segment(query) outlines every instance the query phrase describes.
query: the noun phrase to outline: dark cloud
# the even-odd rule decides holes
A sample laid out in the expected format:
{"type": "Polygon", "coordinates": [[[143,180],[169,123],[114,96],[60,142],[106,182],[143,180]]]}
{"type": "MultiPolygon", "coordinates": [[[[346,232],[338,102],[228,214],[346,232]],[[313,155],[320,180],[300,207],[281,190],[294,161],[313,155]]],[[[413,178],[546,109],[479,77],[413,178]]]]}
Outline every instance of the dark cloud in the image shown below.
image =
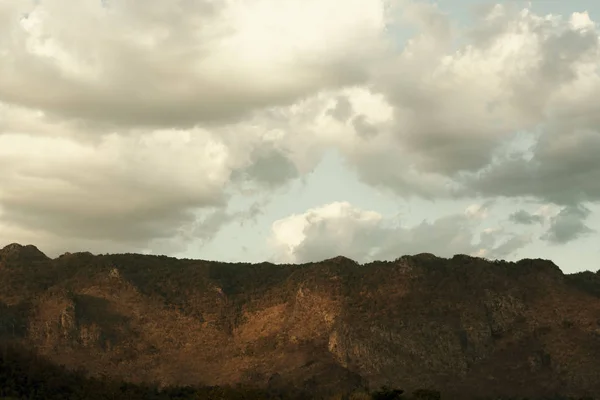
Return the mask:
{"type": "Polygon", "coordinates": [[[550,227],[546,233],[541,238],[553,244],[564,244],[579,238],[594,231],[585,225],[585,221],[590,212],[587,208],[580,206],[575,207],[566,207],[561,210],[558,215],[552,218],[550,227]]]}
{"type": "Polygon", "coordinates": [[[527,197],[535,197],[543,201],[572,206],[589,201],[600,201],[600,158],[596,157],[600,149],[600,132],[588,130],[562,130],[550,129],[542,133],[537,143],[532,149],[532,158],[516,157],[506,159],[490,166],[477,175],[465,179],[467,193],[471,189],[476,192],[488,196],[527,197]]]}
{"type": "Polygon", "coordinates": [[[517,224],[530,225],[538,223],[541,223],[545,220],[542,216],[534,214],[529,213],[524,210],[520,210],[515,212],[509,216],[509,220],[517,224]]]}
{"type": "Polygon", "coordinates": [[[251,181],[272,188],[280,186],[290,180],[299,176],[299,173],[296,167],[289,158],[279,150],[266,147],[257,150],[253,156],[254,159],[249,166],[243,169],[236,170],[232,176],[232,180],[242,180],[251,181]]]}

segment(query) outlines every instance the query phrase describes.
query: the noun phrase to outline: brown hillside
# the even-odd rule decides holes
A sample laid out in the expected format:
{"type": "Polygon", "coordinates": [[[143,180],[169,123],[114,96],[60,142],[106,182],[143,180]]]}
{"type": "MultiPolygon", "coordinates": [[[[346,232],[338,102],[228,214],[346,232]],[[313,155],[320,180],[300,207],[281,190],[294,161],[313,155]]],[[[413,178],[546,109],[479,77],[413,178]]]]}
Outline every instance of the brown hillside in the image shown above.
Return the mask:
{"type": "Polygon", "coordinates": [[[5,343],[13,340],[73,369],[83,367],[91,373],[122,377],[134,382],[155,381],[164,384],[220,384],[251,382],[266,386],[292,386],[320,393],[338,392],[366,385],[377,388],[383,384],[411,391],[420,388],[435,388],[452,398],[497,395],[541,396],[559,393],[579,396],[600,394],[600,272],[565,275],[551,261],[525,259],[516,263],[493,262],[461,255],[448,260],[428,254],[405,256],[393,262],[377,262],[361,265],[343,257],[305,265],[233,264],[131,254],[95,256],[89,253],[76,253],[50,259],[34,247],[11,244],[0,251],[0,340],[5,343]]]}

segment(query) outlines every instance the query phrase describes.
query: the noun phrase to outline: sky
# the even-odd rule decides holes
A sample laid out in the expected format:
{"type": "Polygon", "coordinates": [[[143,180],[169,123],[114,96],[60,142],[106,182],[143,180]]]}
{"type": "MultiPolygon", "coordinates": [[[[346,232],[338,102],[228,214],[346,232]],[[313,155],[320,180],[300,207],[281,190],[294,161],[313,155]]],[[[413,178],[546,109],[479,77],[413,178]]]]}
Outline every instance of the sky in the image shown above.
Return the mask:
{"type": "Polygon", "coordinates": [[[306,263],[343,255],[362,263],[427,252],[443,257],[464,254],[492,259],[551,258],[565,273],[600,269],[600,2],[588,0],[555,1],[389,0],[93,0],[0,0],[0,244],[34,244],[52,258],[66,252],[120,253],[133,252],[236,262],[306,263]]]}

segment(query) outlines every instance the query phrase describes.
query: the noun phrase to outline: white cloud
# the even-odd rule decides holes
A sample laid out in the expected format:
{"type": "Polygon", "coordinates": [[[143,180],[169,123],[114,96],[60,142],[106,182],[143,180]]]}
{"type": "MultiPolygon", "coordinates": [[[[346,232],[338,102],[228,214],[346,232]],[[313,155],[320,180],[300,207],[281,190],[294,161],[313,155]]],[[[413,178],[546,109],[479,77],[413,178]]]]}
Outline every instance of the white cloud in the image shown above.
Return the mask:
{"type": "Polygon", "coordinates": [[[174,4],[151,0],[141,4],[130,1],[101,2],[68,4],[63,0],[47,0],[40,2],[5,4],[1,10],[2,20],[9,22],[0,26],[0,50],[5,56],[0,67],[0,101],[40,109],[67,117],[132,125],[190,126],[203,121],[236,118],[258,107],[289,103],[297,98],[322,89],[364,80],[370,59],[378,57],[384,44],[381,39],[386,25],[383,1],[362,2],[353,0],[340,5],[334,0],[320,1],[276,0],[234,1],[179,1],[174,4]]]}
{"type": "Polygon", "coordinates": [[[583,30],[592,29],[596,28],[596,24],[591,20],[587,11],[581,12],[583,13],[576,12],[571,15],[569,22],[573,29],[579,30],[583,30]]]}
{"type": "Polygon", "coordinates": [[[448,257],[460,253],[490,257],[507,257],[527,244],[531,239],[525,235],[517,235],[499,230],[488,230],[481,233],[481,237],[477,240],[478,219],[485,218],[480,206],[469,207],[466,213],[446,216],[430,222],[426,221],[411,227],[402,227],[398,218],[385,217],[377,212],[359,209],[346,202],[336,202],[310,209],[301,214],[295,214],[279,220],[273,223],[270,243],[276,254],[275,260],[282,262],[308,262],[317,261],[341,255],[351,258],[359,262],[366,262],[375,259],[394,259],[402,255],[429,252],[448,257]]]}
{"type": "Polygon", "coordinates": [[[465,211],[465,215],[470,218],[477,219],[486,219],[488,215],[486,206],[481,204],[470,204],[465,211]]]}

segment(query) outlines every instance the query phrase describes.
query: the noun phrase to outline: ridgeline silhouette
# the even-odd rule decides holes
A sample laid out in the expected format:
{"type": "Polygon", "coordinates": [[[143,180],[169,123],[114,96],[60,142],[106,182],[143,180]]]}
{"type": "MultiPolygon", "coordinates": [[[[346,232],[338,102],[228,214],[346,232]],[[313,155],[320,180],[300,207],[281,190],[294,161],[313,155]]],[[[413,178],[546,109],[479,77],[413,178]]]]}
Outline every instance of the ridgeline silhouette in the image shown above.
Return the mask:
{"type": "MultiPolygon", "coordinates": [[[[33,246],[11,244],[0,251],[0,352],[5,355],[27,352],[26,358],[65,366],[64,379],[95,387],[100,381],[109,390],[120,385],[163,399],[167,390],[190,390],[178,398],[237,398],[241,390],[247,398],[329,398],[343,396],[382,398],[435,398],[441,393],[443,399],[502,398],[558,398],[600,395],[600,272],[566,275],[550,261],[525,259],[518,262],[489,261],[460,254],[448,260],[429,254],[402,257],[392,262],[376,262],[360,265],[344,257],[301,265],[235,264],[133,254],[105,255],[74,253],[50,259],[33,246]],[[199,397],[202,390],[228,391],[225,397],[199,397]]],[[[28,396],[22,392],[0,392],[0,396],[28,396]]],[[[33,372],[23,368],[20,375],[30,377],[33,372]]],[[[23,378],[30,383],[39,378],[23,378]]]]}

